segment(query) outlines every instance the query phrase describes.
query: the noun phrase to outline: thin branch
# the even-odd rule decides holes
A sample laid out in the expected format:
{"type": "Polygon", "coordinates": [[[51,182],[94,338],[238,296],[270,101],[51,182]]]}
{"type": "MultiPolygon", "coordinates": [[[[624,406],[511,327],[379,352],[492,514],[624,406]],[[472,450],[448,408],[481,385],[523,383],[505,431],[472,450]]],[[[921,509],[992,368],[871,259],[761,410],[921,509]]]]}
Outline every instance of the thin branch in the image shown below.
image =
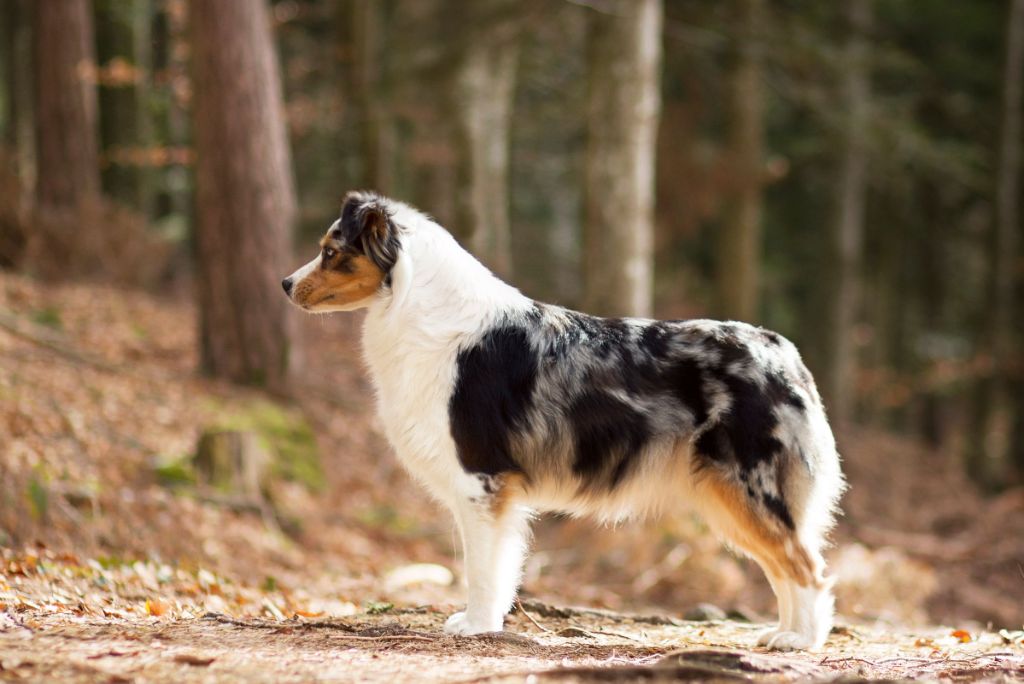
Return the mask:
{"type": "Polygon", "coordinates": [[[554,633],[554,631],[542,625],[525,609],[518,597],[516,599],[516,605],[521,613],[528,618],[528,620],[544,633],[554,633]]]}

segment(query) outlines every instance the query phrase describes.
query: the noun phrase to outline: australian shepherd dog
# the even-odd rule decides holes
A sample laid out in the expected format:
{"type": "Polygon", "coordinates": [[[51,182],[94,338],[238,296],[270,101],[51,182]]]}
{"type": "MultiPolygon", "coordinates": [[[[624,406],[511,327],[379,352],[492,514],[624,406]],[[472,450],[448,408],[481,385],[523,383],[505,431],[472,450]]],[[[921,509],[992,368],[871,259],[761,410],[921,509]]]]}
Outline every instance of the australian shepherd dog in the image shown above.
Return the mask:
{"type": "Polygon", "coordinates": [[[821,552],[844,486],[836,446],[817,390],[794,345],[777,333],[737,322],[597,317],[532,300],[493,275],[434,220],[406,205],[365,191],[347,195],[339,218],[328,228],[316,257],[281,282],[292,303],[313,314],[367,308],[362,339],[383,428],[400,461],[455,517],[463,544],[468,597],[466,610],[450,616],[444,630],[461,636],[500,630],[517,591],[527,546],[529,522],[536,512],[555,511],[612,521],[674,509],[695,510],[729,545],[753,558],[765,572],[779,603],[779,624],[760,635],[759,643],[775,649],[810,649],[822,646],[832,626],[833,599],[821,552]]]}

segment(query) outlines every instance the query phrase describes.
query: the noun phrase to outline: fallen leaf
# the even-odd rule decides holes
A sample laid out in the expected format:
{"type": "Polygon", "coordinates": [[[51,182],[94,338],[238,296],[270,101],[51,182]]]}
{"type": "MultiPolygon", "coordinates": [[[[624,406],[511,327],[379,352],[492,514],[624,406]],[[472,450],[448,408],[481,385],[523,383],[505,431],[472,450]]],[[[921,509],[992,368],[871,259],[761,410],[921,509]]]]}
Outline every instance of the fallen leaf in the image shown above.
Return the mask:
{"type": "Polygon", "coordinates": [[[197,666],[208,666],[217,658],[213,657],[208,657],[185,653],[181,654],[178,654],[173,657],[174,662],[197,666]]]}
{"type": "Polygon", "coordinates": [[[968,631],[962,630],[954,630],[950,635],[954,637],[961,643],[968,643],[972,641],[972,636],[968,631]]]}
{"type": "Polygon", "coordinates": [[[917,639],[914,643],[914,647],[934,647],[935,645],[933,640],[929,638],[922,637],[917,639]]]}
{"type": "Polygon", "coordinates": [[[295,615],[306,618],[315,618],[320,617],[324,615],[324,611],[315,612],[304,610],[295,609],[294,611],[295,615]]]}
{"type": "Polygon", "coordinates": [[[157,599],[147,599],[145,605],[145,610],[148,615],[159,617],[165,615],[169,609],[169,605],[168,604],[157,599]]]}

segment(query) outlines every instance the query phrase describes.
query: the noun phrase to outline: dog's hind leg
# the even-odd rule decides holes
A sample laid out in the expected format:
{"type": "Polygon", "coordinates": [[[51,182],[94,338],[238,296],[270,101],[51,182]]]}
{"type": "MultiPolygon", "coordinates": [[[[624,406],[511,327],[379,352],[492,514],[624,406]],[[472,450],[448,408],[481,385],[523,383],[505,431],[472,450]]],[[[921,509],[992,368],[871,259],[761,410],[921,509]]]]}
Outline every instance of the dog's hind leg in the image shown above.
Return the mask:
{"type": "Polygon", "coordinates": [[[520,581],[529,528],[530,511],[510,501],[514,490],[520,485],[516,477],[498,476],[499,480],[492,492],[482,499],[461,501],[453,507],[463,541],[465,575],[468,587],[466,611],[452,615],[445,624],[445,632],[466,635],[503,630],[503,617],[511,607],[520,581]]]}
{"type": "Polygon", "coordinates": [[[751,497],[745,487],[726,476],[711,472],[703,474],[697,485],[703,495],[703,513],[709,525],[731,545],[753,558],[765,571],[779,604],[779,626],[762,634],[758,643],[779,649],[801,649],[818,648],[823,644],[831,628],[833,605],[830,582],[824,578],[824,562],[820,554],[821,538],[811,539],[812,533],[801,535],[795,526],[779,518],[751,497]]]}

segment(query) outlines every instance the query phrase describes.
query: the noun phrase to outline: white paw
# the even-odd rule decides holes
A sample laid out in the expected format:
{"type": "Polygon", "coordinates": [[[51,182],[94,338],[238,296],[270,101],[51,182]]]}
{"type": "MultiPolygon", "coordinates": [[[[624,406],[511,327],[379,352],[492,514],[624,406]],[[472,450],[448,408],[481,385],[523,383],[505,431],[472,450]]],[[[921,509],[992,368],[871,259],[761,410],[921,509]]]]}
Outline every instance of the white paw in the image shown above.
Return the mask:
{"type": "Polygon", "coordinates": [[[491,632],[502,631],[502,622],[499,618],[497,624],[481,621],[468,619],[466,612],[459,612],[450,616],[447,620],[443,628],[445,633],[465,636],[491,632]]]}
{"type": "Polygon", "coordinates": [[[767,629],[760,632],[758,634],[756,643],[761,646],[766,646],[778,635],[783,632],[781,626],[767,629]]]}
{"type": "Polygon", "coordinates": [[[820,644],[816,644],[813,638],[796,632],[788,631],[779,631],[764,644],[770,649],[777,650],[806,650],[816,648],[820,644]]]}

